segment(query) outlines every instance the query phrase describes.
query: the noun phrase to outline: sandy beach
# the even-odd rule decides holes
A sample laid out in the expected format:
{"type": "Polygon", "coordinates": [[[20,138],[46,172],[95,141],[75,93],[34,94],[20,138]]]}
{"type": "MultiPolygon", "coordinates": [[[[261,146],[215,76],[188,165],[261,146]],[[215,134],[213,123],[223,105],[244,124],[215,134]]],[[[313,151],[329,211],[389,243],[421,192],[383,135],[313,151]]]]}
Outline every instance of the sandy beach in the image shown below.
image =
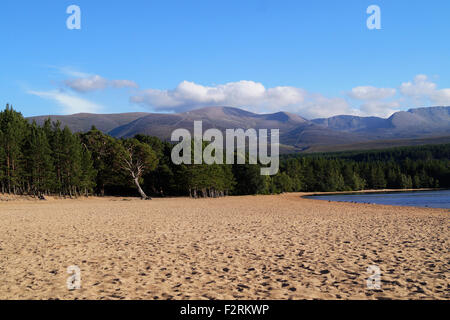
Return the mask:
{"type": "Polygon", "coordinates": [[[450,219],[449,210],[328,202],[301,198],[304,194],[299,193],[276,196],[256,196],[193,200],[182,198],[147,201],[117,198],[37,201],[29,200],[0,201],[0,299],[389,299],[450,299],[450,257],[449,253],[450,219]],[[381,290],[367,289],[367,268],[373,264],[381,269],[381,290]],[[67,287],[67,268],[74,265],[81,269],[81,289],[69,291],[67,287]]]}

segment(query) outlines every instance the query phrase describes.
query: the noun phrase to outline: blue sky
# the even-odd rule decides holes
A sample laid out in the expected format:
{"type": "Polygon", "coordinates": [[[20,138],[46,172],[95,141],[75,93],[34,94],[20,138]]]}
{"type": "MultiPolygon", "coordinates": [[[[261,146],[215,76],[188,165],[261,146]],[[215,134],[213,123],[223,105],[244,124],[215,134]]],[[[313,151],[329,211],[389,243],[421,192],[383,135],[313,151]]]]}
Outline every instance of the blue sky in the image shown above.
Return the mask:
{"type": "Polygon", "coordinates": [[[300,1],[244,0],[236,1],[196,0],[184,1],[114,0],[39,0],[2,0],[0,6],[0,40],[2,44],[0,64],[0,104],[11,103],[26,116],[86,112],[110,113],[140,111],[179,112],[202,106],[225,105],[240,107],[256,112],[290,111],[309,118],[345,114],[389,116],[392,112],[420,106],[450,105],[450,19],[450,0],[390,0],[300,1]],[[81,8],[81,30],[68,30],[66,8],[73,3],[81,8]],[[369,30],[366,25],[368,6],[374,4],[381,8],[381,30],[369,30]]]}

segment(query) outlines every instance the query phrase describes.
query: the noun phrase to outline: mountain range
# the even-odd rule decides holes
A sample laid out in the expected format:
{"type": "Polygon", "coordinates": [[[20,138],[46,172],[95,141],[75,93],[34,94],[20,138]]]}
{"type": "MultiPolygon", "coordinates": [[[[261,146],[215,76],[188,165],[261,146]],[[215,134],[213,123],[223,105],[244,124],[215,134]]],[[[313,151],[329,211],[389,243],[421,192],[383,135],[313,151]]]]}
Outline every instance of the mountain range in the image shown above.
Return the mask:
{"type": "Polygon", "coordinates": [[[164,140],[169,140],[172,132],[176,129],[183,128],[192,131],[194,121],[203,120],[203,129],[216,128],[221,130],[230,129],[280,129],[281,152],[307,152],[351,150],[440,143],[450,143],[450,107],[432,107],[412,109],[395,113],[389,118],[348,116],[344,115],[327,118],[308,120],[296,114],[285,112],[281,112],[270,114],[256,114],[238,108],[226,107],[209,107],[176,114],[136,113],[110,114],[79,114],[60,116],[42,116],[27,118],[41,126],[48,117],[53,121],[60,121],[63,126],[67,126],[74,132],[85,132],[90,130],[92,126],[117,138],[128,138],[138,134],[145,134],[158,137],[164,140]]]}

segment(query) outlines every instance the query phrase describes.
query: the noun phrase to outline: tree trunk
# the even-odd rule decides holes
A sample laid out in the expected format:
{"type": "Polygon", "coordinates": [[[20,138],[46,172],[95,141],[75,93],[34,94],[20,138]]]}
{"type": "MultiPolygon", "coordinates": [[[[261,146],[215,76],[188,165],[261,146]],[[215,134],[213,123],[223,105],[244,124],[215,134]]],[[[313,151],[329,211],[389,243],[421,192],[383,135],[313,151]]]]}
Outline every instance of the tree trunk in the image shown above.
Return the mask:
{"type": "Polygon", "coordinates": [[[134,182],[137,188],[139,193],[140,193],[142,199],[145,200],[150,200],[152,199],[148,197],[142,189],[139,183],[139,179],[135,177],[134,182]]]}

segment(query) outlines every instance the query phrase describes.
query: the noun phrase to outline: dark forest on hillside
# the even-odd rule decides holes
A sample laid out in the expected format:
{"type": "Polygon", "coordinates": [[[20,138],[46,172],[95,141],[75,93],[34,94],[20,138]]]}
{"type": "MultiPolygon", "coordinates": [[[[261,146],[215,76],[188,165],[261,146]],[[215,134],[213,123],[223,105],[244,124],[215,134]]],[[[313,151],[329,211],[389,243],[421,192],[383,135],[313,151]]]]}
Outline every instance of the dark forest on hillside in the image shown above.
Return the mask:
{"type": "Polygon", "coordinates": [[[419,146],[360,152],[325,153],[309,155],[287,155],[281,157],[279,174],[272,176],[261,176],[259,165],[174,165],[171,160],[172,144],[153,137],[138,135],[131,139],[116,139],[93,128],[88,133],[73,133],[66,127],[48,120],[41,126],[28,122],[20,113],[8,106],[0,114],[0,192],[4,193],[33,195],[40,197],[47,195],[56,195],[72,197],[94,195],[134,196],[140,194],[143,199],[149,196],[163,196],[217,197],[231,195],[271,194],[302,191],[348,191],[370,189],[450,188],[450,145],[419,146]]]}

